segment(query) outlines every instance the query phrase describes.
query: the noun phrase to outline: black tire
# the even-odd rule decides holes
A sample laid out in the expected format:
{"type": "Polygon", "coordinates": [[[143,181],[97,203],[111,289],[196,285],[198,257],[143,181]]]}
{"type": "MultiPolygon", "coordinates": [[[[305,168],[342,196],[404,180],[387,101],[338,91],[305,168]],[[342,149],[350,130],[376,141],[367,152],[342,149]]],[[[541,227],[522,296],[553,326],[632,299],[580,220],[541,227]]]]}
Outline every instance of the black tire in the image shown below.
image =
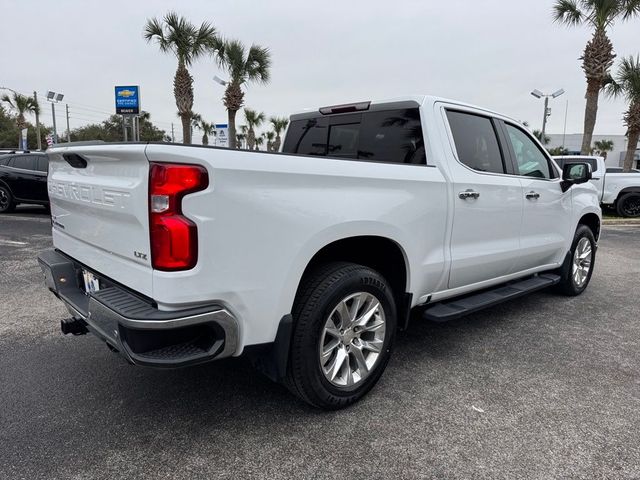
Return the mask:
{"type": "Polygon", "coordinates": [[[0,184],[0,213],[7,213],[12,212],[15,208],[16,204],[14,200],[10,190],[6,187],[0,184]]]}
{"type": "Polygon", "coordinates": [[[595,238],[591,229],[584,225],[579,225],[574,236],[570,252],[563,266],[559,272],[561,276],[561,280],[556,289],[561,293],[568,296],[576,296],[581,294],[587,287],[591,278],[595,264],[596,250],[596,243],[595,238]],[[576,250],[579,244],[586,242],[581,239],[588,241],[591,251],[589,258],[589,270],[587,275],[583,279],[582,283],[578,282],[576,278],[574,266],[574,260],[576,256],[576,250]]]}
{"type": "MultiPolygon", "coordinates": [[[[357,401],[372,389],[385,369],[390,357],[397,324],[396,308],[391,289],[385,279],[377,272],[367,267],[351,263],[341,262],[333,262],[316,269],[304,278],[295,301],[293,311],[294,327],[290,346],[289,359],[285,384],[290,391],[304,401],[315,407],[330,410],[343,408],[357,401]],[[322,336],[330,317],[338,305],[346,298],[359,292],[375,297],[383,311],[376,310],[385,323],[384,340],[378,339],[383,345],[368,373],[350,387],[335,386],[325,375],[320,357],[322,336]]],[[[347,354],[345,369],[350,369],[349,361],[356,351],[347,354]]],[[[340,342],[339,347],[348,352],[350,347],[340,342]]],[[[358,363],[353,359],[354,367],[358,363]]]]}
{"type": "Polygon", "coordinates": [[[616,203],[616,210],[618,214],[623,217],[640,217],[640,193],[626,193],[619,198],[616,203]]]}

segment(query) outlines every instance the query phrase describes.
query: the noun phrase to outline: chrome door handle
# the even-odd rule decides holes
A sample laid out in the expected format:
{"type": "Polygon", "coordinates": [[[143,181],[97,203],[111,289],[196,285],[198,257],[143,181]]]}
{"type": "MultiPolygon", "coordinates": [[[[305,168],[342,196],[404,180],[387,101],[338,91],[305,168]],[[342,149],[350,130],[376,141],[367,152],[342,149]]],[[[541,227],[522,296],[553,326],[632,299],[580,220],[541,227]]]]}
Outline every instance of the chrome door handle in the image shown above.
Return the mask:
{"type": "Polygon", "coordinates": [[[471,199],[475,199],[479,198],[480,194],[480,193],[475,191],[471,189],[467,189],[466,191],[460,192],[458,193],[459,198],[464,200],[471,199]]]}
{"type": "Polygon", "coordinates": [[[532,199],[538,199],[540,196],[540,194],[536,192],[532,191],[531,191],[526,194],[526,198],[531,200],[532,199]]]}

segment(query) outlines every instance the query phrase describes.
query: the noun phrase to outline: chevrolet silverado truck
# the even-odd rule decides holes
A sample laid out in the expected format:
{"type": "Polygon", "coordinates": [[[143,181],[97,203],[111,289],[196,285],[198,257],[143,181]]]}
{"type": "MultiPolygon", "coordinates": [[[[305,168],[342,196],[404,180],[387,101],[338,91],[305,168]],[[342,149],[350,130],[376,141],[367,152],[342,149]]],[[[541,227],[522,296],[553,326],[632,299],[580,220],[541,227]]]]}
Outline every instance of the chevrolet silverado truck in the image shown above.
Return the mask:
{"type": "Polygon", "coordinates": [[[599,156],[585,156],[575,155],[573,156],[557,156],[553,157],[557,164],[562,168],[567,163],[588,163],[592,169],[592,177],[591,181],[599,192],[599,198],[602,205],[615,211],[622,217],[640,217],[640,172],[636,171],[628,172],[612,172],[607,169],[604,158],[599,156]]]}
{"type": "Polygon", "coordinates": [[[48,193],[51,201],[53,249],[38,256],[47,286],[67,307],[70,317],[61,320],[63,334],[93,333],[132,364],[157,367],[178,367],[244,354],[266,375],[285,384],[294,394],[315,407],[337,409],[355,402],[372,388],[388,365],[397,329],[406,328],[410,312],[433,321],[450,320],[552,285],[566,295],[578,295],[586,289],[593,271],[602,215],[588,163],[571,163],[561,170],[538,142],[521,124],[496,112],[426,95],[383,101],[337,105],[292,115],[281,152],[273,153],[157,143],[139,143],[56,146],[49,151],[48,193]]]}

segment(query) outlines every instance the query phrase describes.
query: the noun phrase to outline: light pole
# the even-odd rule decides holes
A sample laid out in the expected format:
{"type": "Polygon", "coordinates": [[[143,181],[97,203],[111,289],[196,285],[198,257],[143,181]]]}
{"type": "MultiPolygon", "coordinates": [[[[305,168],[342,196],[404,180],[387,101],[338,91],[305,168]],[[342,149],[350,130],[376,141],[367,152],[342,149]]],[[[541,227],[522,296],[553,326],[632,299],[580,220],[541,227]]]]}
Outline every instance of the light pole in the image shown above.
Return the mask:
{"type": "Polygon", "coordinates": [[[555,98],[566,92],[562,88],[551,94],[545,94],[540,91],[536,89],[531,92],[531,95],[539,99],[544,97],[544,107],[542,127],[541,136],[541,143],[544,144],[544,141],[546,129],[546,122],[549,115],[550,117],[551,111],[548,107],[548,101],[550,97],[555,98]]]}
{"type": "Polygon", "coordinates": [[[63,99],[64,95],[63,94],[49,91],[47,93],[47,101],[51,102],[52,108],[53,125],[53,129],[54,143],[58,143],[56,124],[55,107],[55,103],[59,102],[63,99]]]}

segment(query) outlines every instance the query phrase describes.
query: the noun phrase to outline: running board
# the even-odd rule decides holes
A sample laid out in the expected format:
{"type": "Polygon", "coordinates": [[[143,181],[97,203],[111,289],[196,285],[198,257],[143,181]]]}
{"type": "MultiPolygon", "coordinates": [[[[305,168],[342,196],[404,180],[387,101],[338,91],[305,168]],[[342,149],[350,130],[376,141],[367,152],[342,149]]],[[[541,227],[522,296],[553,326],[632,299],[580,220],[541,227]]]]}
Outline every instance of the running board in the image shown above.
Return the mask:
{"type": "Polygon", "coordinates": [[[559,283],[561,278],[559,275],[551,274],[542,274],[528,279],[505,285],[500,286],[494,289],[465,297],[437,303],[427,308],[424,312],[423,316],[425,319],[437,322],[442,322],[458,318],[491,306],[526,295],[530,293],[559,283]]]}

